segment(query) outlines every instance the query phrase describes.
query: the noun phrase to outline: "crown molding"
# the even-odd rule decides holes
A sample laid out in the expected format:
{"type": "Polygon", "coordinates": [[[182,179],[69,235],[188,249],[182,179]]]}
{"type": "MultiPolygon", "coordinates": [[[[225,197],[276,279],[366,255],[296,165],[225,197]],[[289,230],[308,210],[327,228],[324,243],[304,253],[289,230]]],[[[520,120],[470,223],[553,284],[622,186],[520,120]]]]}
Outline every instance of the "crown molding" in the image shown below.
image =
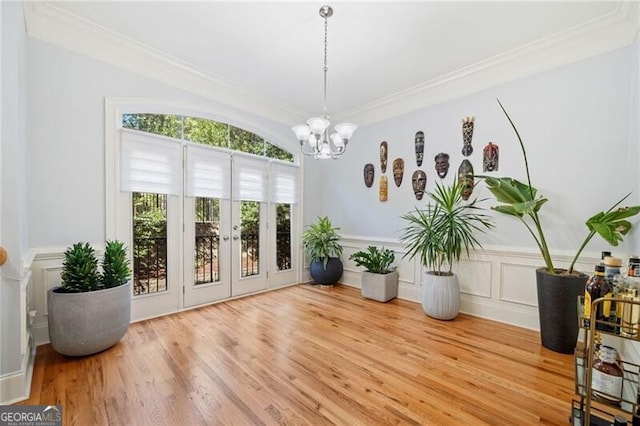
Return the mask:
{"type": "MultiPolygon", "coordinates": [[[[358,107],[332,114],[335,121],[347,119],[361,126],[377,122],[454,99],[525,77],[630,45],[636,39],[640,25],[640,10],[638,2],[619,1],[615,11],[582,24],[452,72],[358,107]]],[[[198,68],[191,64],[63,10],[48,2],[24,2],[24,9],[28,35],[78,53],[223,104],[285,124],[304,121],[306,117],[295,109],[250,89],[198,68]]]]}
{"type": "Polygon", "coordinates": [[[348,119],[359,124],[360,126],[377,122],[454,99],[554,68],[572,63],[630,45],[636,40],[640,26],[640,8],[638,2],[618,2],[616,10],[600,17],[487,59],[356,108],[332,115],[335,121],[348,119]]]}
{"type": "Polygon", "coordinates": [[[51,3],[43,2],[24,2],[24,12],[28,35],[35,38],[154,80],[226,105],[282,123],[290,123],[302,121],[304,116],[292,108],[266,96],[226,79],[208,72],[159,50],[66,11],[51,3]]]}

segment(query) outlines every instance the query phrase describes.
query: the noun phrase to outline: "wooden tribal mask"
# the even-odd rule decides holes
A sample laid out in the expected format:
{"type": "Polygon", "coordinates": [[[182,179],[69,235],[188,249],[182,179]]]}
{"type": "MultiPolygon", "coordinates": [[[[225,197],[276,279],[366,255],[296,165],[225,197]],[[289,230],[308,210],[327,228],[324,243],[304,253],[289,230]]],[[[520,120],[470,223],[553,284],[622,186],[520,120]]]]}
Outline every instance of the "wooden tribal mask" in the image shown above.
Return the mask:
{"type": "Polygon", "coordinates": [[[498,171],[499,161],[499,147],[491,142],[483,148],[483,172],[487,172],[498,171]]]}
{"type": "Polygon", "coordinates": [[[394,182],[398,188],[401,184],[403,179],[404,169],[404,160],[401,158],[397,158],[392,162],[394,182]]]}
{"type": "Polygon", "coordinates": [[[422,200],[426,187],[427,179],[425,172],[421,170],[416,170],[412,176],[412,184],[415,196],[417,200],[422,200]]]}
{"type": "Polygon", "coordinates": [[[373,164],[371,163],[366,163],[363,172],[364,178],[365,187],[370,188],[373,184],[375,173],[375,169],[373,164]]]}
{"type": "Polygon", "coordinates": [[[383,175],[383,176],[380,177],[379,198],[380,202],[386,202],[388,199],[388,182],[387,177],[383,175]]]}
{"type": "Polygon", "coordinates": [[[419,168],[423,162],[424,150],[425,140],[425,136],[423,131],[418,131],[415,135],[415,149],[416,163],[419,168]]]}
{"type": "Polygon", "coordinates": [[[380,145],[380,156],[381,172],[385,174],[387,166],[388,148],[388,144],[386,141],[382,141],[380,145]]]}
{"type": "Polygon", "coordinates": [[[458,169],[458,182],[463,185],[463,192],[462,196],[463,200],[468,200],[473,191],[474,185],[474,172],[472,164],[465,158],[458,169]]]}
{"type": "Polygon", "coordinates": [[[441,152],[434,157],[436,171],[439,177],[442,178],[446,177],[449,169],[449,154],[441,152]]]}
{"type": "Polygon", "coordinates": [[[473,135],[474,127],[474,117],[466,117],[462,119],[462,125],[463,143],[462,154],[466,157],[470,156],[473,152],[473,148],[471,144],[473,135]]]}

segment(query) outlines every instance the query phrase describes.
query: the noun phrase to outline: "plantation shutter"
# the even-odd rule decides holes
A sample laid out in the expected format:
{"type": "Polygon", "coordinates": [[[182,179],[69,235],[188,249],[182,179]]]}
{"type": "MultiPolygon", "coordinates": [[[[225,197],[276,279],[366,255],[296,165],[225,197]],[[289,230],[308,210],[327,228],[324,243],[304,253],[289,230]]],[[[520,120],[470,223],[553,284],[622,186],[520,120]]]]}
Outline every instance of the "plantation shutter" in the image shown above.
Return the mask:
{"type": "Polygon", "coordinates": [[[193,144],[187,144],[186,151],[187,160],[186,181],[186,195],[193,197],[204,197],[226,199],[230,199],[231,156],[228,151],[208,146],[193,144]]]}
{"type": "Polygon", "coordinates": [[[131,192],[142,192],[175,195],[179,195],[181,191],[181,171],[182,142],[177,140],[157,135],[122,128],[121,149],[121,190],[131,192]]]}
{"type": "Polygon", "coordinates": [[[275,162],[271,163],[271,174],[270,178],[271,186],[271,201],[275,203],[292,204],[298,203],[298,167],[294,165],[275,162]]]}
{"type": "Polygon", "coordinates": [[[255,201],[264,202],[268,201],[268,190],[267,181],[268,163],[266,159],[246,156],[234,153],[233,158],[233,199],[237,201],[255,201]]]}

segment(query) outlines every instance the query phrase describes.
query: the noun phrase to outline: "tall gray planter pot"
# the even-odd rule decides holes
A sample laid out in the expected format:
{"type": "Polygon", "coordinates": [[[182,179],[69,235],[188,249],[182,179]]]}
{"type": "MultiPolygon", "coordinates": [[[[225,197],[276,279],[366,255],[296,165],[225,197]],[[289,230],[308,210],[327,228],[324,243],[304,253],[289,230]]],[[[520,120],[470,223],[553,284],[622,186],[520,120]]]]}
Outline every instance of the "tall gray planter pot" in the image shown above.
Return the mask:
{"type": "Polygon", "coordinates": [[[51,288],[47,293],[48,327],[51,346],[59,353],[70,356],[82,356],[94,354],[107,349],[114,345],[126,334],[131,318],[131,282],[124,285],[103,290],[80,293],[62,293],[57,291],[62,287],[51,288]]]}
{"type": "Polygon", "coordinates": [[[397,270],[386,274],[381,274],[365,271],[362,272],[361,293],[363,297],[382,302],[386,302],[398,296],[398,280],[399,276],[397,270]]]}
{"type": "Polygon", "coordinates": [[[436,275],[430,272],[423,273],[422,286],[422,304],[424,312],[431,317],[442,320],[452,320],[458,315],[460,303],[460,291],[457,275],[436,275]]]}

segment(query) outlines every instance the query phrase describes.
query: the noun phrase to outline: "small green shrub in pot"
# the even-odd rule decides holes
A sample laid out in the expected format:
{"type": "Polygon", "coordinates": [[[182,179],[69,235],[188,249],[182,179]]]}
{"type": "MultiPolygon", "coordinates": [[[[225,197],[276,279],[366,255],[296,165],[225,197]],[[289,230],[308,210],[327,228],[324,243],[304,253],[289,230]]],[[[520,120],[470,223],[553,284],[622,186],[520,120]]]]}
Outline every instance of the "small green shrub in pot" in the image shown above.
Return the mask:
{"type": "Polygon", "coordinates": [[[130,276],[130,270],[126,250],[123,242],[115,240],[106,242],[105,250],[102,265],[102,288],[111,288],[126,284],[130,276]]]}
{"type": "Polygon", "coordinates": [[[368,272],[380,274],[386,274],[394,271],[396,268],[391,266],[395,260],[395,254],[392,250],[383,248],[379,249],[375,246],[368,246],[366,251],[359,251],[353,254],[348,258],[351,260],[359,267],[364,267],[368,272]]]}
{"type": "Polygon", "coordinates": [[[47,290],[48,325],[49,339],[54,350],[66,356],[84,356],[100,352],[113,346],[126,334],[131,318],[131,295],[130,268],[124,243],[117,241],[107,241],[100,269],[96,253],[89,243],[76,243],[65,251],[61,275],[62,285],[47,290]]]}
{"type": "Polygon", "coordinates": [[[62,285],[60,292],[73,293],[88,292],[101,289],[101,284],[100,275],[98,269],[98,261],[95,251],[89,243],[82,243],[78,242],[65,251],[64,256],[63,268],[61,273],[62,285]]]}

